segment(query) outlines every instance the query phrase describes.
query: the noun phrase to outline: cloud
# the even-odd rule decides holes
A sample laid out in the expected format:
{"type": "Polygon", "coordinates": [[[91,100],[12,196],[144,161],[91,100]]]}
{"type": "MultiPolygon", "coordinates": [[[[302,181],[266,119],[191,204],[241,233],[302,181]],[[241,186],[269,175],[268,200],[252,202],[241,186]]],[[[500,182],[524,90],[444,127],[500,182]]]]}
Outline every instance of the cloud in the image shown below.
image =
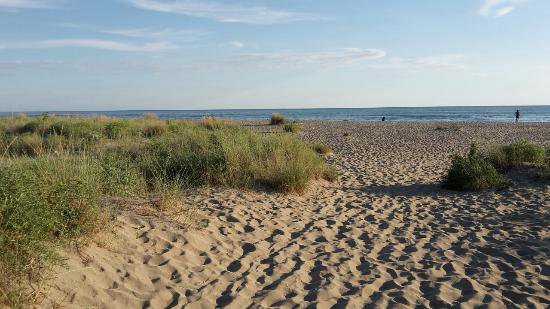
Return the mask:
{"type": "Polygon", "coordinates": [[[0,43],[0,50],[5,49],[37,49],[60,48],[66,47],[85,48],[100,49],[105,50],[125,52],[156,52],[174,48],[176,47],[166,42],[159,42],[140,44],[131,44],[122,42],[94,39],[54,39],[52,40],[48,40],[26,41],[18,42],[0,43]]]}
{"type": "Polygon", "coordinates": [[[238,41],[234,41],[230,42],[230,45],[235,48],[238,48],[239,49],[244,47],[246,45],[242,42],[238,41]]]}
{"type": "Polygon", "coordinates": [[[269,24],[286,23],[300,21],[322,20],[327,18],[311,14],[279,10],[261,6],[250,6],[250,7],[232,4],[228,4],[209,0],[174,0],[170,1],[164,0],[125,0],[130,4],[138,8],[155,11],[212,19],[220,22],[233,23],[260,24],[269,24]]]}
{"type": "Polygon", "coordinates": [[[184,29],[160,28],[135,28],[133,29],[123,29],[101,30],[102,33],[117,35],[136,38],[155,39],[168,38],[189,40],[189,41],[198,39],[200,37],[206,35],[207,32],[198,30],[184,29]]]}
{"type": "Polygon", "coordinates": [[[190,29],[181,29],[165,28],[153,27],[131,28],[108,29],[92,26],[69,23],[61,23],[56,25],[61,27],[79,29],[100,33],[134,38],[147,39],[172,39],[180,41],[194,41],[210,33],[202,30],[190,29]]]}
{"type": "Polygon", "coordinates": [[[467,66],[463,63],[464,55],[458,54],[452,54],[448,55],[440,55],[424,57],[410,58],[394,58],[390,59],[390,63],[398,68],[418,70],[419,69],[427,69],[450,70],[461,70],[466,68],[467,66]]]}
{"type": "Polygon", "coordinates": [[[17,9],[37,9],[50,8],[54,7],[57,1],[47,0],[0,0],[0,8],[17,9]]]}
{"type": "Polygon", "coordinates": [[[265,65],[273,67],[294,67],[317,66],[322,67],[344,65],[356,63],[367,60],[372,60],[382,58],[386,56],[386,52],[382,50],[378,49],[345,48],[337,51],[329,52],[294,53],[287,52],[281,53],[243,54],[233,57],[233,61],[236,61],[240,63],[265,65]]]}
{"type": "Polygon", "coordinates": [[[485,16],[497,17],[501,17],[507,15],[516,9],[517,5],[526,0],[483,0],[484,2],[478,11],[479,14],[485,16]]]}
{"type": "Polygon", "coordinates": [[[369,60],[379,59],[385,57],[385,51],[378,49],[345,48],[336,51],[328,52],[292,53],[293,52],[269,53],[247,54],[237,55],[230,60],[240,64],[246,64],[259,65],[273,67],[294,67],[296,68],[309,66],[326,67],[330,66],[347,65],[369,60]]]}

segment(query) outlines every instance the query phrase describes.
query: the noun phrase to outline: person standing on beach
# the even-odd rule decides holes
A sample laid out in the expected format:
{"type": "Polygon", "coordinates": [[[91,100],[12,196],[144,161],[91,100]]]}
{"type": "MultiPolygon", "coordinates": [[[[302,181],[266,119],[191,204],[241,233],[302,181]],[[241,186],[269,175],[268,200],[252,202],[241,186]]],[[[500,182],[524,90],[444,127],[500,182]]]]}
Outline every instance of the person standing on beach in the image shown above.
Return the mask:
{"type": "Polygon", "coordinates": [[[515,122],[518,123],[520,118],[520,111],[518,110],[516,110],[515,115],[515,122]]]}

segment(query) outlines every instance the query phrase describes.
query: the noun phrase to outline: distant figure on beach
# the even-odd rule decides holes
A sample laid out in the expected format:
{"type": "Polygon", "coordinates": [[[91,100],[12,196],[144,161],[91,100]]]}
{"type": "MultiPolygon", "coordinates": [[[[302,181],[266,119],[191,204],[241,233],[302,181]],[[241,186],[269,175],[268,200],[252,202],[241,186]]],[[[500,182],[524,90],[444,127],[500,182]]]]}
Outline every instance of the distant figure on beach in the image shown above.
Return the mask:
{"type": "Polygon", "coordinates": [[[383,122],[387,119],[386,118],[384,115],[382,118],[382,122],[383,122]]]}
{"type": "Polygon", "coordinates": [[[516,110],[515,115],[515,122],[518,123],[520,118],[520,111],[518,110],[516,110]]]}

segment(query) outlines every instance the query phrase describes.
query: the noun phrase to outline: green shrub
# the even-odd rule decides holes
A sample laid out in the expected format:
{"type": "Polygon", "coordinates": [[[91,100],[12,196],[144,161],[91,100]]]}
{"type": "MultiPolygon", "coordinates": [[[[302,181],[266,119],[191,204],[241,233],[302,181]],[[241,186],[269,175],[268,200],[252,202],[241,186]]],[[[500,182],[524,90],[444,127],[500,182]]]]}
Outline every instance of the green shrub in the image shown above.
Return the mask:
{"type": "Polygon", "coordinates": [[[12,156],[29,156],[33,157],[43,153],[45,151],[42,138],[36,134],[26,134],[21,136],[12,137],[5,146],[6,147],[3,152],[7,155],[12,156]]]}
{"type": "Polygon", "coordinates": [[[520,166],[523,163],[543,164],[546,159],[546,153],[543,147],[529,141],[522,141],[506,145],[500,145],[491,147],[487,154],[488,159],[497,167],[503,169],[520,166]]]}
{"type": "Polygon", "coordinates": [[[84,139],[88,143],[92,143],[100,139],[103,133],[102,130],[103,129],[101,123],[94,121],[77,118],[62,118],[62,120],[56,121],[49,126],[45,133],[48,135],[61,135],[70,139],[84,139]]]}
{"type": "Polygon", "coordinates": [[[142,133],[144,137],[149,138],[150,138],[163,135],[167,132],[167,127],[161,124],[154,124],[148,126],[144,128],[142,133]]]}
{"type": "Polygon", "coordinates": [[[203,185],[214,181],[214,177],[222,173],[223,163],[224,158],[220,148],[216,146],[215,139],[205,130],[189,130],[177,136],[171,136],[154,140],[145,149],[144,153],[140,155],[141,166],[149,184],[152,184],[159,181],[171,183],[176,182],[181,182],[186,185],[193,186],[203,185]]]}
{"type": "Polygon", "coordinates": [[[465,157],[458,155],[453,156],[451,166],[443,182],[443,187],[447,189],[463,191],[471,191],[487,189],[501,185],[504,183],[504,179],[502,175],[500,175],[491,162],[478,153],[476,145],[472,145],[469,152],[468,156],[465,157]]]}
{"type": "Polygon", "coordinates": [[[118,139],[124,136],[128,135],[130,124],[128,120],[115,120],[117,121],[112,121],[106,124],[104,129],[104,133],[107,138],[112,139],[118,139]]]}
{"type": "Polygon", "coordinates": [[[49,125],[45,120],[35,119],[33,119],[29,121],[21,125],[21,124],[16,125],[13,127],[9,129],[9,132],[13,134],[14,134],[36,133],[42,135],[46,132],[49,125]]]}
{"type": "Polygon", "coordinates": [[[296,133],[300,131],[300,126],[298,122],[294,121],[292,122],[288,122],[284,124],[283,128],[284,132],[291,133],[296,133]]]}
{"type": "Polygon", "coordinates": [[[327,167],[321,158],[304,143],[294,137],[285,135],[275,135],[263,136],[241,128],[230,128],[223,130],[209,130],[197,128],[182,132],[177,136],[162,137],[151,142],[138,157],[140,161],[140,165],[149,185],[157,183],[179,183],[185,186],[216,185],[224,185],[234,187],[268,187],[275,190],[290,191],[303,191],[309,180],[324,177],[327,167]]]}
{"type": "Polygon", "coordinates": [[[3,272],[0,278],[0,304],[15,306],[28,299],[30,291],[24,287],[29,282],[37,282],[44,274],[44,268],[60,260],[54,250],[56,245],[77,237],[89,234],[99,227],[102,216],[100,201],[101,185],[98,165],[86,158],[55,157],[57,158],[45,157],[34,159],[22,159],[0,163],[0,249],[0,268],[3,272]]]}
{"type": "Polygon", "coordinates": [[[278,125],[283,124],[287,121],[285,116],[279,113],[273,113],[271,116],[270,124],[273,125],[278,125]]]}
{"type": "Polygon", "coordinates": [[[128,197],[144,195],[146,191],[145,180],[139,167],[136,161],[132,158],[132,154],[126,150],[120,149],[107,149],[98,153],[98,156],[101,168],[101,180],[103,193],[111,196],[122,197],[128,197]]]}

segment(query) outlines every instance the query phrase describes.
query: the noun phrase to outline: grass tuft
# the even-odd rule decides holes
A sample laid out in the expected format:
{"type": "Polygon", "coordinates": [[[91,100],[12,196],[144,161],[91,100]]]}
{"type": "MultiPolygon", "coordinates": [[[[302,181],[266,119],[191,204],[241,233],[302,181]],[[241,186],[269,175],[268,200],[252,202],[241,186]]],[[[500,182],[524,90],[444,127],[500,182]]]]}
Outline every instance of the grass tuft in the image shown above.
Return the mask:
{"type": "Polygon", "coordinates": [[[73,239],[91,234],[99,228],[105,217],[100,202],[101,183],[99,166],[94,161],[87,158],[55,157],[48,156],[35,159],[25,158],[3,162],[0,167],[0,249],[0,269],[4,271],[0,279],[0,303],[16,307],[33,297],[32,291],[27,288],[28,282],[36,282],[43,278],[46,270],[53,264],[58,264],[62,261],[55,251],[56,246],[73,239]]]}
{"type": "Polygon", "coordinates": [[[539,165],[544,164],[546,157],[546,150],[541,146],[529,141],[520,141],[506,145],[497,145],[490,148],[487,153],[487,157],[495,166],[502,169],[506,169],[520,166],[521,164],[528,163],[539,165]]]}
{"type": "Polygon", "coordinates": [[[462,191],[476,191],[496,187],[502,185],[504,182],[504,178],[498,172],[488,159],[479,154],[477,146],[472,143],[468,156],[463,156],[457,155],[453,156],[451,166],[443,182],[443,187],[447,189],[462,191]]]}
{"type": "Polygon", "coordinates": [[[324,144],[314,144],[312,147],[315,152],[322,155],[327,155],[333,153],[333,150],[328,146],[324,144]]]}
{"type": "Polygon", "coordinates": [[[297,121],[291,121],[293,122],[288,122],[283,125],[283,128],[284,132],[291,133],[297,133],[301,130],[300,125],[297,121]]]}
{"type": "Polygon", "coordinates": [[[287,122],[287,120],[285,116],[279,113],[273,113],[271,116],[270,124],[273,125],[279,125],[283,124],[287,122]]]}

